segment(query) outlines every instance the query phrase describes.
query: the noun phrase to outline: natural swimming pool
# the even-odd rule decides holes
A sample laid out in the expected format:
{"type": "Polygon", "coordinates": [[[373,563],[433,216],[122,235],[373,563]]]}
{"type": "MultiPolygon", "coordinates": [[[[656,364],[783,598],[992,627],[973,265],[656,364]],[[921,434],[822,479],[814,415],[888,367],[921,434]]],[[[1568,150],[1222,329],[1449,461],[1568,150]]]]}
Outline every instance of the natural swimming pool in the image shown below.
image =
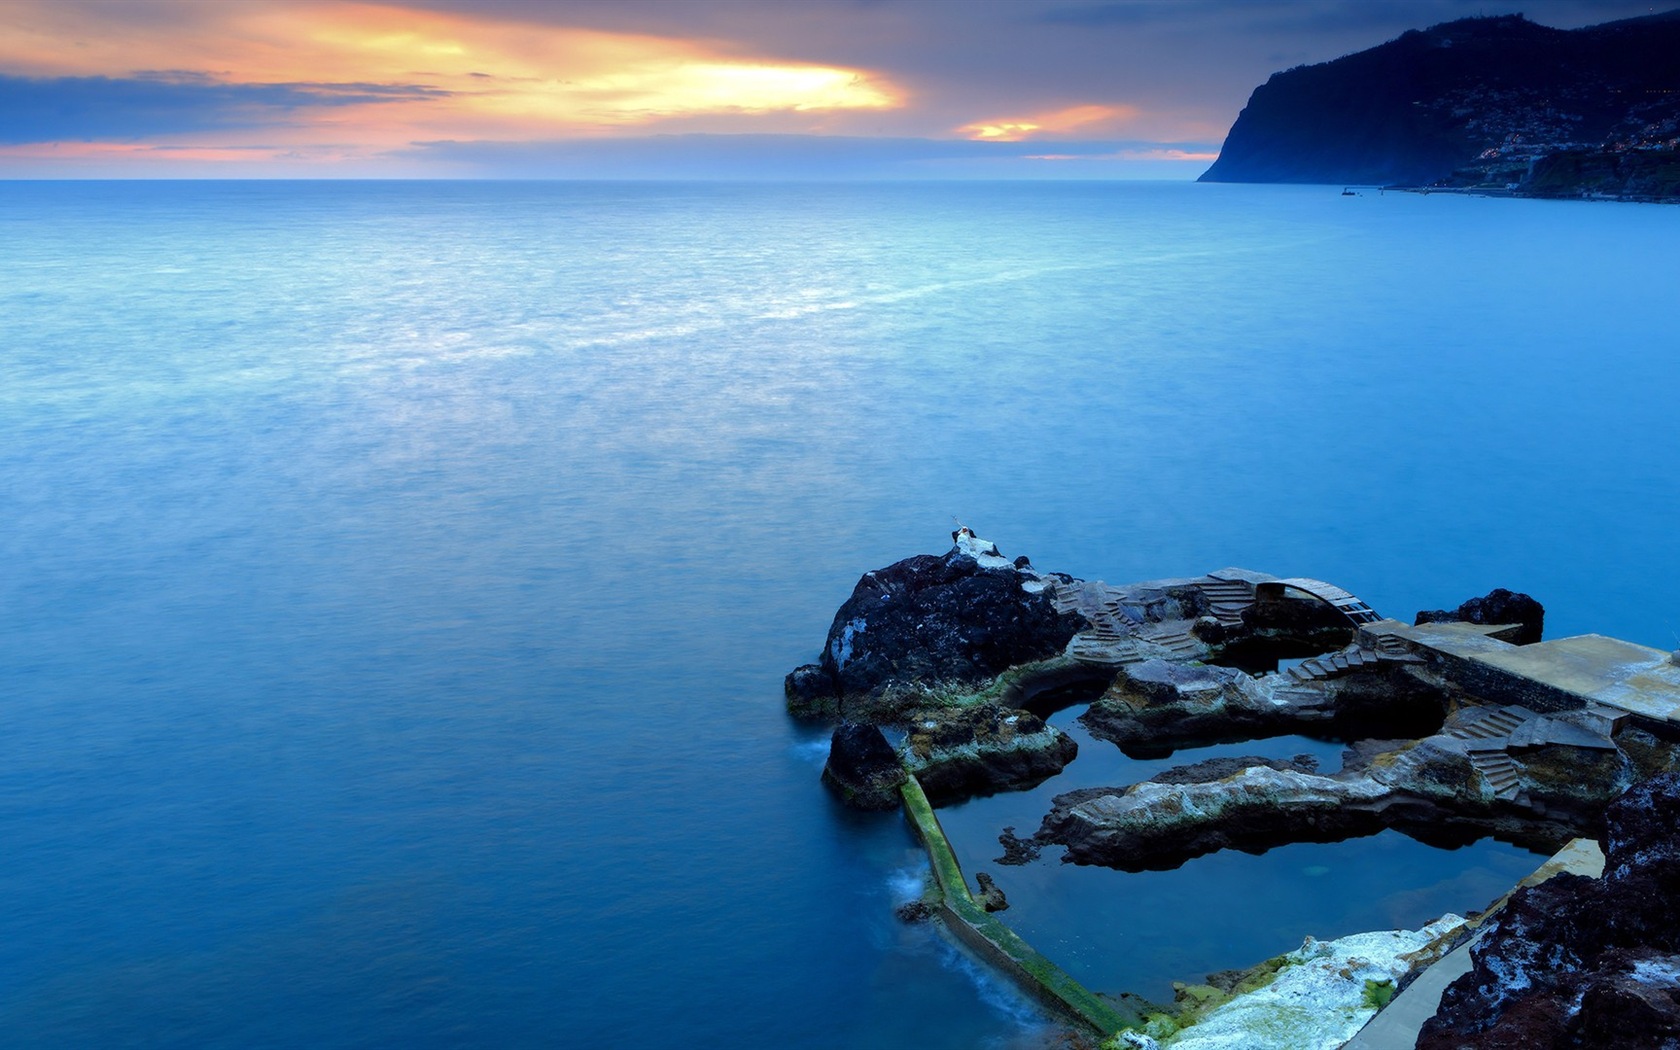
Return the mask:
{"type": "Polygon", "coordinates": [[[1323,774],[1341,768],[1342,743],[1288,736],[1186,749],[1165,758],[1131,759],[1112,743],[1092,737],[1078,721],[1084,704],[1058,711],[1047,720],[1076,739],[1080,754],[1061,774],[1028,791],[992,795],[941,808],[937,814],[968,877],[987,871],[1007,895],[1011,907],[997,916],[1086,987],[1113,994],[1129,992],[1170,1004],[1173,982],[1199,983],[1210,972],[1247,967],[1299,946],[1305,935],[1324,940],[1364,931],[1417,928],[1447,912],[1481,910],[1531,871],[1544,856],[1488,837],[1454,850],[1439,849],[1393,831],[1331,843],[1292,843],[1255,855],[1229,849],[1194,859],[1171,871],[1124,872],[1061,862],[1062,848],[1051,846],[1025,865],[999,865],[999,832],[1010,826],[1024,839],[1035,830],[1056,795],[1079,788],[1130,784],[1167,769],[1215,757],[1314,755],[1323,774]]]}

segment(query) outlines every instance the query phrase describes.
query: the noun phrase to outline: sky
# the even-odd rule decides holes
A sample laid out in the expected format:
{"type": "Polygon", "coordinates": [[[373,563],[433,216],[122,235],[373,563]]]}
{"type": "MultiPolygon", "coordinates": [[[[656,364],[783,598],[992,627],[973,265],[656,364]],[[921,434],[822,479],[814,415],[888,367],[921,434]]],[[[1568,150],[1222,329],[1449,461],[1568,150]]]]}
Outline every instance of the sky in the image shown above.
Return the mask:
{"type": "Polygon", "coordinates": [[[1672,7],[1620,0],[946,0],[401,0],[0,0],[0,178],[1193,178],[1209,165],[1250,92],[1274,72],[1372,47],[1405,31],[1463,17],[1521,12],[1540,23],[1569,29],[1672,7]]]}

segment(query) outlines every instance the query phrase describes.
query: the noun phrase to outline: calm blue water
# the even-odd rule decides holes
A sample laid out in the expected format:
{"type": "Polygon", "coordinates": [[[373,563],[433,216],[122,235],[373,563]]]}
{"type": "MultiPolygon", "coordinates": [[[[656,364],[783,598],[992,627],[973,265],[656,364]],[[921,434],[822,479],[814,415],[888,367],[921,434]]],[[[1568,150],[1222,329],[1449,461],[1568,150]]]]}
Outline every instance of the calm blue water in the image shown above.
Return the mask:
{"type": "MultiPolygon", "coordinates": [[[[925,930],[897,925],[890,904],[916,882],[920,855],[900,821],[843,812],[816,783],[826,734],[783,717],[780,676],[818,651],[830,617],[863,570],[946,545],[952,514],[1038,565],[1120,582],[1238,565],[1333,580],[1399,617],[1507,585],[1542,598],[1552,636],[1592,630],[1668,647],[1680,618],[1675,327],[1680,209],[1189,185],[701,186],[452,184],[42,184],[0,183],[0,1044],[15,1046],[1032,1046],[1036,1015],[925,930]]],[[[1366,892],[1335,860],[1288,860],[1310,897],[1366,892]]],[[[1050,886],[1012,914],[1047,941],[1067,927],[1050,886]]],[[[1460,878],[1458,854],[1437,854],[1436,881],[1460,878]]]]}

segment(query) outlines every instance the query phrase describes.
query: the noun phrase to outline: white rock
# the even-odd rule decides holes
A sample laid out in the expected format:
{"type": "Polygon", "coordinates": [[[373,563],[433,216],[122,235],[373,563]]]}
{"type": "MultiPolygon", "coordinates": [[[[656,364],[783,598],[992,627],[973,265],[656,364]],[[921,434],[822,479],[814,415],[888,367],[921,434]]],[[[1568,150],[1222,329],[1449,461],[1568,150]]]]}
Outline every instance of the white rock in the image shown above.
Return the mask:
{"type": "Polygon", "coordinates": [[[1268,986],[1236,998],[1210,1011],[1200,1022],[1158,1042],[1165,1050],[1334,1050],[1356,1034],[1377,1011],[1365,1004],[1367,981],[1400,981],[1410,967],[1400,956],[1418,950],[1462,925],[1465,919],[1449,914],[1417,931],[1387,931],[1357,934],[1325,942],[1307,938],[1301,949],[1288,955],[1288,963],[1268,986]]]}
{"type": "Polygon", "coordinates": [[[975,536],[970,530],[959,529],[956,540],[956,548],[962,553],[972,558],[983,568],[1011,568],[1014,564],[1008,559],[1003,557],[993,543],[975,536]]]}

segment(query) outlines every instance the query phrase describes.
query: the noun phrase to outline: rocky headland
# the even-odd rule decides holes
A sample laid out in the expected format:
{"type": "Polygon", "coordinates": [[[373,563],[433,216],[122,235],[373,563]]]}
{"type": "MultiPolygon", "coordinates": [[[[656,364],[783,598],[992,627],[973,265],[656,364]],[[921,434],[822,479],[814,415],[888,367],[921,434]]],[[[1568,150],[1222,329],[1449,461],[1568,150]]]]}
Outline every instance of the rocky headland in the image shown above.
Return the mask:
{"type": "Polygon", "coordinates": [[[1660,201],[1680,200],[1680,10],[1573,30],[1552,29],[1516,15],[1466,19],[1413,31],[1366,51],[1278,73],[1254,91],[1202,181],[1319,183],[1441,188],[1540,197],[1589,197],[1660,201]]]}
{"type": "MultiPolygon", "coordinates": [[[[1139,757],[1217,743],[1297,733],[1346,742],[1341,770],[1322,773],[1313,759],[1225,758],[1181,765],[1143,782],[1063,792],[1028,839],[1004,831],[1002,864],[1022,863],[1055,845],[1066,862],[1127,870],[1166,869],[1217,849],[1261,851],[1292,841],[1337,841],[1392,828],[1427,842],[1449,846],[1490,835],[1548,852],[1579,836],[1598,837],[1609,812],[1612,870],[1599,891],[1566,880],[1514,900],[1506,933],[1490,933],[1486,944],[1565,945],[1587,923],[1562,905],[1579,897],[1592,909],[1623,896],[1680,890],[1669,853],[1629,844],[1672,834],[1680,798],[1680,771],[1680,656],[1595,636],[1543,641],[1544,608],[1529,596],[1500,589],[1449,609],[1421,610],[1410,623],[1383,618],[1353,595],[1322,581],[1228,568],[1198,577],[1115,586],[1039,569],[962,529],[944,556],[920,555],[865,574],[835,617],[818,662],[793,670],[785,685],[791,714],[837,722],[823,779],[851,806],[891,809],[908,781],[932,805],[1043,783],[1074,758],[1076,744],[1044,718],[1076,703],[1091,734],[1139,757]],[[1566,916],[1561,924],[1537,925],[1541,912],[1566,916]]],[[[1649,935],[1653,922],[1680,928],[1662,907],[1628,905],[1597,942],[1542,951],[1567,1009],[1526,1003],[1485,981],[1458,991],[1467,1018],[1532,1015],[1593,1033],[1598,1000],[1620,1003],[1667,973],[1672,934],[1649,935]]],[[[1494,976],[1515,972],[1488,946],[1494,976]]],[[[1497,1038],[1448,1045],[1504,1046],[1497,1038]]]]}

